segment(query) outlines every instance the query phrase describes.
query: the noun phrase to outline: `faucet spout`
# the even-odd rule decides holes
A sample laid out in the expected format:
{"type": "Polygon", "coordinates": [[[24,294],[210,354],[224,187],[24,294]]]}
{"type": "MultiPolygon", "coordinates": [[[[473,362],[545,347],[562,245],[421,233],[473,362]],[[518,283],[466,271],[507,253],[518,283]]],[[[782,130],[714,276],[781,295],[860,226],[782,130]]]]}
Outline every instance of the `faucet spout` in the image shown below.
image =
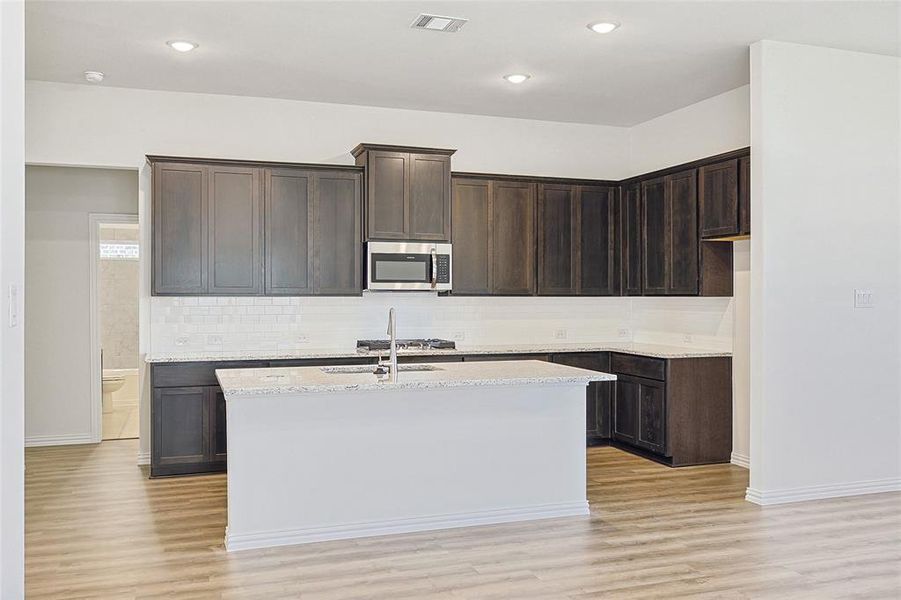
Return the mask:
{"type": "Polygon", "coordinates": [[[390,358],[389,371],[390,381],[397,384],[398,374],[397,343],[396,334],[396,313],[395,308],[391,307],[389,313],[387,333],[390,337],[390,358]]]}

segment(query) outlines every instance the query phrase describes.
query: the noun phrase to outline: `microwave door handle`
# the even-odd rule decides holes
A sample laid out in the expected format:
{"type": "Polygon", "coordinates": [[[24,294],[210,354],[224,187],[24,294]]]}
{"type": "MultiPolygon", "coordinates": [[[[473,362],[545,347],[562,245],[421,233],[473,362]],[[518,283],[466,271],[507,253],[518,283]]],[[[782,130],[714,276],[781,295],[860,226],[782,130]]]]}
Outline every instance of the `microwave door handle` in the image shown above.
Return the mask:
{"type": "Polygon", "coordinates": [[[431,287],[435,288],[437,284],[437,253],[435,248],[432,248],[430,253],[431,255],[431,287]]]}

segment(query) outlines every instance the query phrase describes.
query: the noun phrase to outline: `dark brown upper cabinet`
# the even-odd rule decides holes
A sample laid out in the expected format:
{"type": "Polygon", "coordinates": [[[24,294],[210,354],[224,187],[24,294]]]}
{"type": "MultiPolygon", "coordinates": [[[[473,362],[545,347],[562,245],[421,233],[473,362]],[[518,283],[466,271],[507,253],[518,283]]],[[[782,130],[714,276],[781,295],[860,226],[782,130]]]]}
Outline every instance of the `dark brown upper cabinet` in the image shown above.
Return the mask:
{"type": "Polygon", "coordinates": [[[358,295],[362,293],[362,277],[361,273],[362,247],[360,234],[362,218],[362,174],[357,172],[333,172],[326,171],[314,173],[314,226],[313,230],[314,282],[314,292],[319,295],[358,295]]]}
{"type": "Polygon", "coordinates": [[[699,258],[697,208],[697,194],[694,169],[657,178],[642,183],[642,286],[644,295],[698,295],[699,258]]]}
{"type": "Polygon", "coordinates": [[[498,181],[492,183],[490,218],[491,235],[490,239],[491,245],[490,261],[492,291],[496,294],[505,295],[530,295],[536,292],[535,254],[536,248],[536,185],[531,183],[498,181]]]}
{"type": "Polygon", "coordinates": [[[313,204],[313,174],[308,171],[293,169],[267,169],[265,175],[265,278],[265,293],[275,295],[286,294],[299,295],[310,294],[313,290],[313,254],[312,250],[314,217],[313,204]]]}
{"type": "Polygon", "coordinates": [[[370,144],[360,144],[352,152],[358,166],[364,167],[366,175],[365,204],[366,238],[373,240],[416,240],[449,241],[451,237],[451,208],[450,157],[456,150],[389,146],[370,144]]]}
{"type": "Polygon", "coordinates": [[[149,156],[153,171],[152,291],[154,295],[360,295],[361,291],[362,172],[357,168],[279,165],[193,159],[167,160],[149,156]]]}
{"type": "Polygon", "coordinates": [[[538,293],[542,295],[575,295],[578,290],[579,247],[580,236],[578,224],[579,214],[576,186],[549,184],[540,184],[538,195],[538,293]]]}
{"type": "Polygon", "coordinates": [[[621,251],[621,263],[622,280],[621,287],[623,295],[642,295],[643,291],[642,282],[642,218],[641,214],[642,198],[640,184],[634,183],[624,187],[622,191],[620,227],[621,251]]]}
{"type": "Polygon", "coordinates": [[[538,213],[538,293],[544,295],[611,295],[616,293],[615,235],[616,211],[616,188],[575,185],[541,184],[539,188],[538,213]]]}
{"type": "Polygon", "coordinates": [[[265,291],[267,295],[355,295],[361,293],[360,261],[361,257],[360,225],[361,219],[361,174],[352,172],[334,172],[303,169],[266,169],[265,199],[266,231],[265,291]]]}
{"type": "Polygon", "coordinates": [[[739,159],[739,235],[750,235],[751,230],[750,215],[750,205],[751,201],[750,190],[750,156],[746,156],[739,159]]]}
{"type": "Polygon", "coordinates": [[[619,293],[618,284],[618,255],[616,239],[617,231],[618,201],[617,188],[609,187],[579,186],[578,191],[579,261],[579,281],[578,292],[582,295],[613,295],[619,293]]]}
{"type": "Polygon", "coordinates": [[[452,240],[454,253],[452,265],[453,294],[486,295],[492,293],[490,270],[490,189],[491,185],[488,180],[454,178],[453,183],[452,218],[454,223],[452,240]]]}
{"type": "Polygon", "coordinates": [[[152,240],[152,289],[155,294],[201,294],[207,291],[207,253],[208,191],[209,169],[201,165],[160,162],[153,165],[152,240]]]}
{"type": "Polygon", "coordinates": [[[454,295],[531,295],[535,293],[535,256],[536,234],[535,226],[536,184],[484,179],[455,178],[453,184],[453,232],[454,254],[453,267],[454,295]]]}
{"type": "Polygon", "coordinates": [[[210,168],[209,183],[209,215],[208,230],[209,258],[208,291],[213,294],[246,295],[260,294],[262,290],[261,197],[260,169],[231,166],[216,166],[210,168]]]}
{"type": "Polygon", "coordinates": [[[700,233],[702,238],[713,238],[738,235],[740,231],[739,214],[739,165],[738,160],[730,160],[724,162],[703,166],[698,171],[698,186],[700,209],[700,233]]]}

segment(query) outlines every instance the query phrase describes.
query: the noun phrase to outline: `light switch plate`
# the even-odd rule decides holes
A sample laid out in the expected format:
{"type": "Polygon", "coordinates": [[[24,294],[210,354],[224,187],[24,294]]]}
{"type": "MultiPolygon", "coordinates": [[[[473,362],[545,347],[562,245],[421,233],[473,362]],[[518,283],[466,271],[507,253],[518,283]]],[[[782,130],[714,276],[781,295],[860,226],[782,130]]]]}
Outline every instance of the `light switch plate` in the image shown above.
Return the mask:
{"type": "Polygon", "coordinates": [[[854,308],[873,308],[875,304],[875,300],[873,291],[869,289],[854,289],[854,308]]]}

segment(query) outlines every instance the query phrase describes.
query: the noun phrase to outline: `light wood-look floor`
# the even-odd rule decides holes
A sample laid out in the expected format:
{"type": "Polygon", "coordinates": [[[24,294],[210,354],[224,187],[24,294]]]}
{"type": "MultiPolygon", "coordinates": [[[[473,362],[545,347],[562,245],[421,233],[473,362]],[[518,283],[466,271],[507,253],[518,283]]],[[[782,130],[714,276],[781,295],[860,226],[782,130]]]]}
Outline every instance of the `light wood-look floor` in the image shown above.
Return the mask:
{"type": "Polygon", "coordinates": [[[243,598],[374,598],[513,599],[536,598],[901,598],[901,494],[888,494],[761,508],[743,501],[748,471],[730,465],[669,469],[610,448],[589,449],[589,495],[593,516],[325,543],[227,554],[223,547],[226,495],[224,475],[152,480],[135,465],[136,440],[105,442],[98,446],[36,448],[27,450],[26,497],[26,583],[28,598],[243,598]]]}

